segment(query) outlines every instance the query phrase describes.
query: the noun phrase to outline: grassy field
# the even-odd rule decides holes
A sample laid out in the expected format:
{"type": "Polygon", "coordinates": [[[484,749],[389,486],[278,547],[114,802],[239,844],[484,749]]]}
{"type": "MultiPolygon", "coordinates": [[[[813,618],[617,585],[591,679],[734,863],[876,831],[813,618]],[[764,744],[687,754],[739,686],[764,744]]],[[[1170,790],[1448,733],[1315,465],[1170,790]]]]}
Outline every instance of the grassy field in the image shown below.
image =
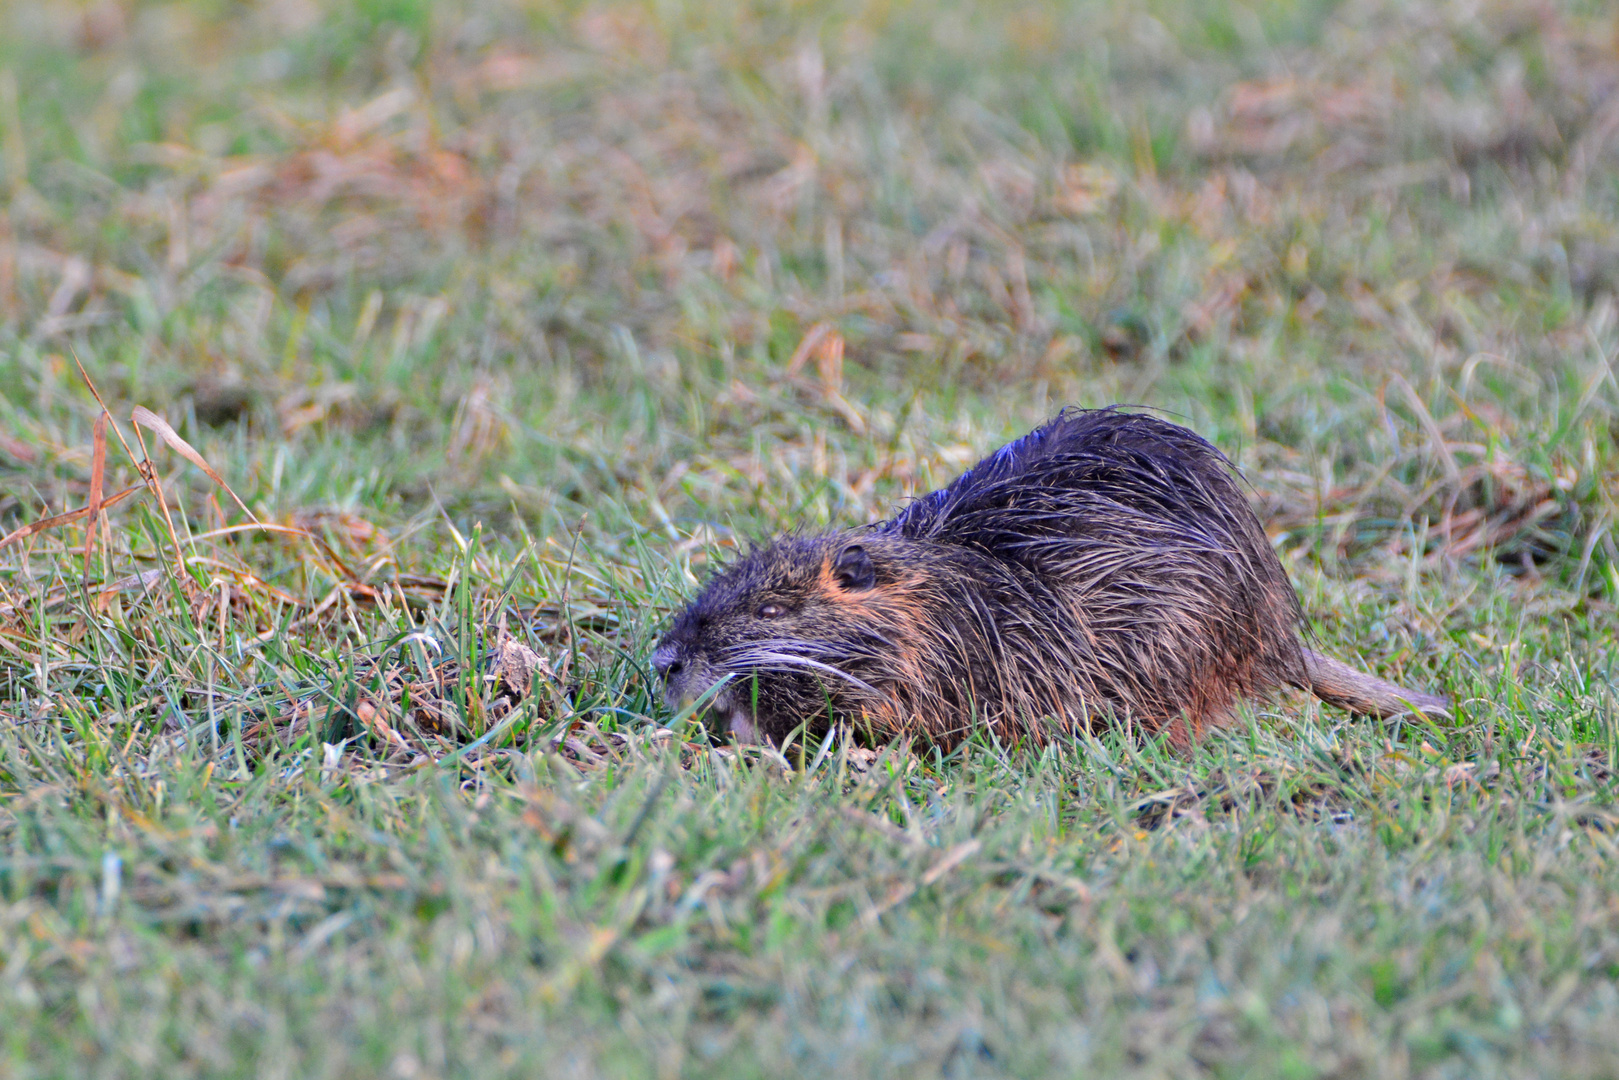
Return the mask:
{"type": "Polygon", "coordinates": [[[1599,0],[1110,0],[999,2],[398,0],[39,4],[0,4],[0,927],[0,1077],[896,1076],[1530,1077],[1619,1075],[1619,697],[1615,690],[1619,587],[1619,18],[1599,0]],[[1186,758],[1128,731],[1043,749],[975,741],[955,754],[818,739],[777,752],[718,749],[659,703],[646,658],[662,624],[729,547],[776,530],[872,521],[1068,403],[1152,405],[1209,437],[1239,464],[1325,652],[1458,701],[1454,723],[1373,722],[1293,697],[1267,701],[1186,758]]]}

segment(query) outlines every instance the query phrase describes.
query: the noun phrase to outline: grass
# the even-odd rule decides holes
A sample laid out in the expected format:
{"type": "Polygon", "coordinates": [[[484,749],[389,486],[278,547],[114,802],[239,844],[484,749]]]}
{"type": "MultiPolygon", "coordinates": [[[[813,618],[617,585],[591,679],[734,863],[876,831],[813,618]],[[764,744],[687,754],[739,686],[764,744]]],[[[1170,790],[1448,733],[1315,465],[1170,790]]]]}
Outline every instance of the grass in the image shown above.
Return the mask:
{"type": "Polygon", "coordinates": [[[1619,628],[1619,172],[1619,22],[1592,2],[1326,3],[525,3],[179,3],[0,7],[0,534],[0,838],[0,1077],[602,1075],[1610,1076],[1619,1071],[1616,632],[1619,628]],[[717,748],[655,700],[648,645],[704,572],[747,536],[876,519],[1069,402],[1160,407],[1218,443],[1241,467],[1325,651],[1458,701],[1454,723],[1374,722],[1291,697],[1265,702],[1186,758],[1126,730],[1043,749],[975,741],[956,754],[818,740],[772,752],[717,748]]]}

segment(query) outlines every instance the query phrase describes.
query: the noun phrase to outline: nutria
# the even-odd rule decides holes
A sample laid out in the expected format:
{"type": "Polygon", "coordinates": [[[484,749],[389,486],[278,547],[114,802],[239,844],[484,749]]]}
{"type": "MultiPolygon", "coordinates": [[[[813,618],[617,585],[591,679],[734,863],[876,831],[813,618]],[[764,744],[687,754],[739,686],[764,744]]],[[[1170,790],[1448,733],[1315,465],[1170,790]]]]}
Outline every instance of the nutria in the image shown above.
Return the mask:
{"type": "Polygon", "coordinates": [[[1446,713],[1445,699],[1401,688],[1305,648],[1303,608],[1223,454],[1195,433],[1157,417],[1111,409],[1071,410],[986,458],[947,486],[907,505],[885,523],[815,535],[790,534],[755,547],[710,579],[658,644],[653,661],[671,707],[687,705],[730,675],[708,706],[723,736],[778,742],[804,722],[812,733],[843,721],[879,741],[910,734],[948,748],[977,727],[1037,741],[1102,719],[1128,720],[1181,748],[1233,718],[1236,701],[1286,686],[1308,689],[1324,701],[1368,714],[1446,713]]]}

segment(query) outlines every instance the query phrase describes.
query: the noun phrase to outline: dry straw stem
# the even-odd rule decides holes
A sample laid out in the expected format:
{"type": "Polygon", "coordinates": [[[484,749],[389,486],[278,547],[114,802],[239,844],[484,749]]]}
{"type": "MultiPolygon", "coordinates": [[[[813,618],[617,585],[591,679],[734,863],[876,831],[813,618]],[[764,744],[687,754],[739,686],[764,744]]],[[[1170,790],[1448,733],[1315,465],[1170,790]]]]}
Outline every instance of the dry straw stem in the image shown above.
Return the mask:
{"type": "Polygon", "coordinates": [[[16,529],[0,538],[0,548],[42,532],[62,526],[102,511],[121,502],[126,498],[148,486],[143,483],[128,487],[103,500],[98,500],[91,506],[86,506],[41,519],[16,529]]]}
{"type": "Polygon", "coordinates": [[[143,406],[136,405],[132,411],[131,420],[135,425],[147,428],[155,432],[173,449],[206,473],[215,483],[226,491],[251,521],[257,524],[258,520],[213,467],[162,418],[143,406]]]}
{"type": "Polygon", "coordinates": [[[84,568],[84,583],[88,586],[90,566],[101,507],[106,455],[106,430],[107,414],[104,409],[97,414],[93,427],[93,453],[89,501],[87,507],[88,520],[85,529],[84,568]]]}

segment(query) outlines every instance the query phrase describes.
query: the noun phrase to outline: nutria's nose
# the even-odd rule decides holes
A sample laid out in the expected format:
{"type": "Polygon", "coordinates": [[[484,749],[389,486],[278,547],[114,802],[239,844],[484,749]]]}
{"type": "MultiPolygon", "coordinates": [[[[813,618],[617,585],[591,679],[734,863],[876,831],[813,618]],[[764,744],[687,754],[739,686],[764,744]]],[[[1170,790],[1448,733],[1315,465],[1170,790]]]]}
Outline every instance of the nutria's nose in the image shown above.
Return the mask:
{"type": "Polygon", "coordinates": [[[666,681],[678,674],[684,665],[676,648],[670,645],[665,645],[656,649],[652,658],[652,666],[659,676],[666,681]]]}

